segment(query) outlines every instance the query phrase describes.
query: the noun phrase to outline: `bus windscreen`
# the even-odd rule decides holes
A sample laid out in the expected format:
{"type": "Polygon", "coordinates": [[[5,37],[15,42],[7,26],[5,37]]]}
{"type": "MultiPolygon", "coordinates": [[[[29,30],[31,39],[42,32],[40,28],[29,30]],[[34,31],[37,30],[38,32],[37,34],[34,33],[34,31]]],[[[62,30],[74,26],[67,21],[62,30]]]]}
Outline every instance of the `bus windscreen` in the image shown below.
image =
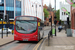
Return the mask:
{"type": "Polygon", "coordinates": [[[37,18],[31,17],[24,17],[26,18],[22,17],[18,17],[17,19],[16,17],[16,31],[20,33],[27,34],[29,34],[35,32],[37,28],[37,18]]]}

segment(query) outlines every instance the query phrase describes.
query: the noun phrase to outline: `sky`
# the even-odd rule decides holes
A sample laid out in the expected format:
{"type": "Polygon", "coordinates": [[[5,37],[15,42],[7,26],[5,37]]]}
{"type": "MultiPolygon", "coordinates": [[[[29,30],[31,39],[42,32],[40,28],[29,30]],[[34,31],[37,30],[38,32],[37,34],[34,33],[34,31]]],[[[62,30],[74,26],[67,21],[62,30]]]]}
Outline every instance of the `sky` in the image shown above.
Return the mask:
{"type": "MultiPolygon", "coordinates": [[[[53,9],[55,7],[55,4],[54,3],[55,3],[55,0],[44,0],[44,4],[46,4],[47,6],[49,6],[49,3],[51,3],[53,9]],[[50,2],[51,1],[51,2],[50,2]]],[[[60,2],[67,3],[67,2],[65,2],[65,0],[56,0],[56,10],[58,10],[60,8],[59,6],[60,6],[60,2]]]]}
{"type": "MultiPolygon", "coordinates": [[[[49,6],[49,3],[51,3],[53,9],[55,7],[55,4],[54,3],[55,3],[54,1],[55,1],[55,0],[43,0],[44,1],[44,4],[43,5],[46,4],[47,6],[49,6]],[[50,2],[51,1],[51,2],[50,2]]],[[[60,7],[59,7],[60,6],[60,2],[67,3],[65,0],[56,0],[56,10],[58,10],[60,7]]],[[[38,1],[39,3],[41,3],[41,0],[29,0],[33,2],[38,1]]]]}

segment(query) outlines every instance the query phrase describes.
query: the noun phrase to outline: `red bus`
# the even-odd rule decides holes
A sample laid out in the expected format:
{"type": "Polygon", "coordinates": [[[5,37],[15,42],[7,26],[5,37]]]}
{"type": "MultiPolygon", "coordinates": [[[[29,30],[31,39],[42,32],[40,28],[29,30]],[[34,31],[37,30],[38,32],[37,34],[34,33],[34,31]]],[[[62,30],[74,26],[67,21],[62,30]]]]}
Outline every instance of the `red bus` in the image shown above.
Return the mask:
{"type": "MultiPolygon", "coordinates": [[[[40,33],[39,27],[40,28],[38,25],[39,21],[39,18],[31,16],[19,16],[15,18],[14,32],[14,40],[23,41],[39,41],[42,37],[43,39],[43,35],[45,34],[41,33],[40,33]]],[[[44,25],[40,22],[41,24],[39,25],[44,25]]]]}

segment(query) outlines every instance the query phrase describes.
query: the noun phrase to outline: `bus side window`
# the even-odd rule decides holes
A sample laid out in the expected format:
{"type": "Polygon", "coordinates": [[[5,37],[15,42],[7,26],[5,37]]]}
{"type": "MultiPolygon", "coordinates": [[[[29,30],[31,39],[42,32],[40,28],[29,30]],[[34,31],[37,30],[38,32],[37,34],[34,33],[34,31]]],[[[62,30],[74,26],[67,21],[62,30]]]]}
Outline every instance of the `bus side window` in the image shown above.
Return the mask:
{"type": "Polygon", "coordinates": [[[43,27],[44,27],[44,23],[41,23],[40,21],[40,26],[43,27]]]}
{"type": "Polygon", "coordinates": [[[40,24],[39,29],[42,30],[44,25],[44,24],[40,22],[40,24]]]}

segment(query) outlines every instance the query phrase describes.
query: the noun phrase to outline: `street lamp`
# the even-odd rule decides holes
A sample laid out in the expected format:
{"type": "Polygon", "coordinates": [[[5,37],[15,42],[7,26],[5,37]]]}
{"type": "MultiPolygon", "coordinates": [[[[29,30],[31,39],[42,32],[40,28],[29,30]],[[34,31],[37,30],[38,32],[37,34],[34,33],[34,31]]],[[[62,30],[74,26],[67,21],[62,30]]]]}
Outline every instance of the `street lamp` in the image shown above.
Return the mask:
{"type": "MultiPolygon", "coordinates": [[[[37,16],[37,7],[38,5],[36,4],[40,2],[35,3],[34,1],[34,3],[36,7],[36,18],[37,16]]],[[[41,5],[38,6],[41,7],[41,5]]],[[[33,5],[32,6],[33,8],[33,5]]]]}
{"type": "Polygon", "coordinates": [[[56,17],[57,19],[56,14],[56,0],[55,1],[55,17],[53,18],[55,18],[54,22],[55,26],[55,37],[56,35],[56,24],[57,22],[56,17]]]}

